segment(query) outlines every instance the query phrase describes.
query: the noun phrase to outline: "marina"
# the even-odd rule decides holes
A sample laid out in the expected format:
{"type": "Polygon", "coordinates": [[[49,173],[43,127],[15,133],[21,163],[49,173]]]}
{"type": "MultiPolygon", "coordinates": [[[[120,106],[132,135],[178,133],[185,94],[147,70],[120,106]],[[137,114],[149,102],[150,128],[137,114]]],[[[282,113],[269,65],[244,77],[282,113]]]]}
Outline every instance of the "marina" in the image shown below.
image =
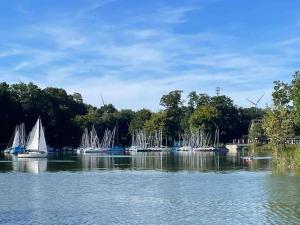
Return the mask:
{"type": "Polygon", "coordinates": [[[159,0],[143,1],[97,0],[27,1],[10,0],[0,2],[0,186],[0,225],[212,225],[221,225],[300,224],[300,70],[299,66],[300,46],[300,1],[190,0],[185,1],[159,0]]]}

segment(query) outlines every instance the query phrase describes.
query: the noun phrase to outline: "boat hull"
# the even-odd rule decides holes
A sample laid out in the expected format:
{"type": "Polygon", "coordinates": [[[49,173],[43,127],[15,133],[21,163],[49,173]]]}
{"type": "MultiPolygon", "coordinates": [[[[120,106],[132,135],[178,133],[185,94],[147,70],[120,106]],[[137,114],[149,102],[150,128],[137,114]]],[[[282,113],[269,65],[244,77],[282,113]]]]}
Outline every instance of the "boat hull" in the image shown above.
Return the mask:
{"type": "Polygon", "coordinates": [[[46,158],[48,154],[46,153],[48,152],[24,152],[26,153],[22,153],[18,154],[18,158],[46,158]]]}
{"type": "Polygon", "coordinates": [[[101,153],[106,152],[110,150],[110,148],[88,148],[90,149],[85,149],[81,152],[84,153],[101,153]]]}
{"type": "Polygon", "coordinates": [[[10,154],[11,149],[5,149],[4,152],[6,154],[10,154]]]}
{"type": "Polygon", "coordinates": [[[15,147],[11,149],[10,152],[12,154],[17,154],[24,153],[25,149],[24,147],[15,147]]]}

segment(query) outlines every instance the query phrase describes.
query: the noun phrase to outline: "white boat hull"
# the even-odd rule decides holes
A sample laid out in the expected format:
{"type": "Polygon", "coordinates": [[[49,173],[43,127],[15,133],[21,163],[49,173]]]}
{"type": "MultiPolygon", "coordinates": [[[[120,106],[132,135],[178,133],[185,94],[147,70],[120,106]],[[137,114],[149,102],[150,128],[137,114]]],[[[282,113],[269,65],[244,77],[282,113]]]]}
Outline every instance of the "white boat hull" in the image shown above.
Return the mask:
{"type": "Polygon", "coordinates": [[[26,153],[22,153],[18,154],[18,158],[46,158],[48,154],[46,153],[48,152],[24,152],[26,153]]]}
{"type": "Polygon", "coordinates": [[[4,152],[6,154],[10,154],[11,149],[5,149],[4,152]]]}
{"type": "Polygon", "coordinates": [[[100,153],[105,152],[110,150],[110,148],[86,148],[88,149],[84,149],[83,148],[82,153],[100,153]]]}

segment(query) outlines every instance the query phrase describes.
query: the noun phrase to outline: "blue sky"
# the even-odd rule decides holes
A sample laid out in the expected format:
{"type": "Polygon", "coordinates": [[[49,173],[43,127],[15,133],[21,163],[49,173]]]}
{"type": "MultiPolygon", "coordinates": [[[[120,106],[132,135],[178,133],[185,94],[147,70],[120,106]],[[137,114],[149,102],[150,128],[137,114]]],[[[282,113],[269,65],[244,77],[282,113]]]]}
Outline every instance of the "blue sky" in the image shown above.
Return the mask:
{"type": "Polygon", "coordinates": [[[1,0],[0,7],[0,80],[10,83],[31,81],[43,87],[52,86],[65,88],[69,93],[81,92],[86,102],[99,106],[101,102],[100,91],[106,102],[110,102],[119,108],[131,108],[136,109],[144,107],[158,111],[160,97],[172,90],[179,89],[186,95],[193,90],[214,95],[216,86],[221,87],[221,92],[232,97],[237,105],[250,106],[245,98],[257,99],[264,93],[266,94],[261,103],[261,107],[271,103],[272,81],[277,80],[290,80],[294,71],[300,68],[300,2],[296,0],[253,0],[249,1],[241,0],[123,0],[23,0],[1,0]]]}

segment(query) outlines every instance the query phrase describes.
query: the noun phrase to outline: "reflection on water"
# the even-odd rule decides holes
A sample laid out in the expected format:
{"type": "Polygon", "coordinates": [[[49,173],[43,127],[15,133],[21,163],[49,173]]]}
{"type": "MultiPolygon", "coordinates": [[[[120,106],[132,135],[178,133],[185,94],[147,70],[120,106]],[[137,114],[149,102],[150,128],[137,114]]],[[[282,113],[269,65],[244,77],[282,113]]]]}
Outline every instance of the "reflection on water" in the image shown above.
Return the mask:
{"type": "Polygon", "coordinates": [[[253,224],[300,224],[300,177],[290,173],[279,175],[271,172],[271,160],[267,158],[261,158],[251,161],[242,160],[239,155],[225,155],[208,152],[142,153],[128,155],[118,154],[114,155],[104,154],[78,155],[72,154],[50,154],[47,159],[21,159],[11,156],[0,156],[0,184],[4,184],[3,189],[0,193],[0,224],[130,224],[134,225],[143,224],[253,224]]]}
{"type": "Polygon", "coordinates": [[[38,173],[47,171],[47,165],[48,161],[47,158],[19,158],[15,155],[7,155],[2,159],[4,159],[0,164],[0,172],[1,170],[1,164],[7,164],[2,168],[5,168],[12,171],[21,172],[38,173]],[[10,169],[7,168],[9,168],[8,165],[11,165],[10,169]]]}
{"type": "Polygon", "coordinates": [[[16,162],[15,160],[13,163],[13,169],[14,171],[18,171],[34,173],[44,172],[47,171],[47,159],[45,158],[18,158],[16,162]]]}
{"type": "Polygon", "coordinates": [[[85,154],[81,155],[71,154],[53,154],[48,156],[48,159],[32,159],[28,158],[23,159],[9,155],[1,156],[0,161],[0,171],[15,171],[37,173],[47,171],[59,171],[88,170],[119,169],[142,170],[181,171],[179,170],[198,171],[212,171],[235,170],[245,169],[254,170],[271,170],[271,159],[264,159],[248,161],[241,159],[240,154],[222,154],[211,152],[141,152],[126,154],[121,152],[116,154],[85,154]]]}

